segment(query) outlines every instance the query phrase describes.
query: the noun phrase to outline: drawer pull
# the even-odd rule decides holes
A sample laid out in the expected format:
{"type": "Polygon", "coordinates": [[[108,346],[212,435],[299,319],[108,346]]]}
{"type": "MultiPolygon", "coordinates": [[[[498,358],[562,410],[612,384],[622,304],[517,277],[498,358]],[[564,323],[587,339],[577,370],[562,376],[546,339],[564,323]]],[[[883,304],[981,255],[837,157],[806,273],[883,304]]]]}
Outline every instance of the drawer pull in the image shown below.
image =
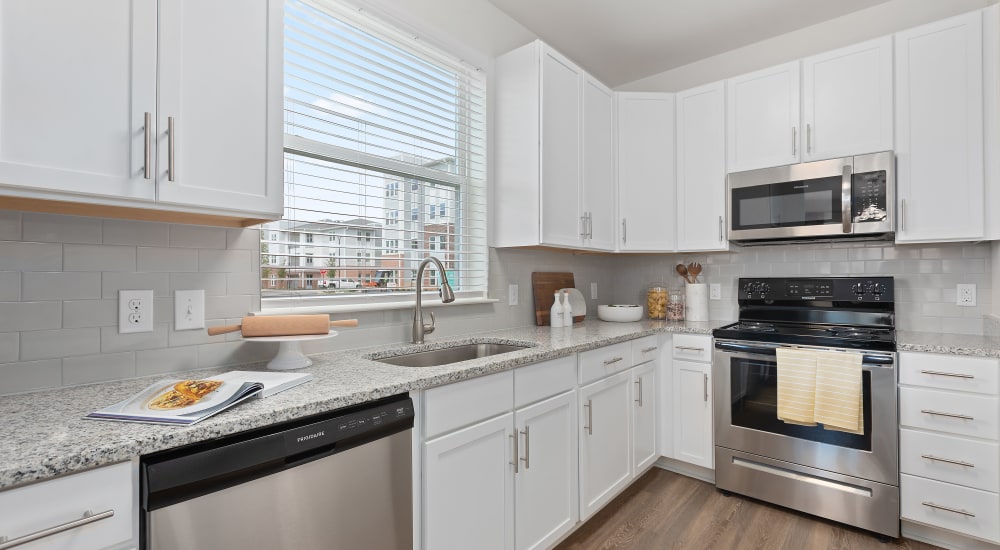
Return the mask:
{"type": "Polygon", "coordinates": [[[588,435],[592,435],[592,400],[588,399],[586,403],[584,404],[584,408],[587,409],[587,420],[583,428],[587,431],[588,435]]]}
{"type": "Polygon", "coordinates": [[[648,347],[641,350],[641,353],[647,353],[658,350],[658,346],[650,346],[652,347],[648,347]]]}
{"type": "Polygon", "coordinates": [[[695,351],[701,353],[702,353],[706,350],[702,347],[679,346],[675,346],[675,349],[679,350],[690,351],[695,351]]]}
{"type": "Polygon", "coordinates": [[[623,357],[618,356],[620,357],[616,357],[603,361],[603,366],[608,366],[621,361],[623,360],[623,357]]]}
{"type": "Polygon", "coordinates": [[[89,511],[85,512],[82,518],[42,530],[7,541],[5,537],[0,537],[0,550],[5,550],[60,533],[107,518],[114,516],[114,509],[94,514],[89,511]]]}
{"type": "Polygon", "coordinates": [[[924,374],[931,375],[936,375],[952,377],[960,378],[971,379],[975,378],[974,375],[966,374],[937,371],[921,370],[920,372],[924,374]]]}
{"type": "Polygon", "coordinates": [[[974,420],[974,417],[966,415],[960,414],[943,412],[924,409],[920,412],[927,414],[961,419],[966,420],[974,420]]]}
{"type": "Polygon", "coordinates": [[[517,432],[515,429],[515,433],[507,436],[512,440],[513,458],[509,464],[513,465],[513,470],[515,474],[519,473],[519,461],[518,438],[517,432]]]}
{"type": "Polygon", "coordinates": [[[968,467],[975,467],[974,464],[962,461],[943,458],[932,455],[925,454],[921,457],[929,460],[942,462],[968,467]]]}
{"type": "Polygon", "coordinates": [[[637,393],[637,397],[634,401],[638,404],[639,408],[643,406],[643,397],[642,378],[638,376],[635,382],[637,387],[636,391],[637,393]]]}
{"type": "Polygon", "coordinates": [[[932,508],[950,512],[970,517],[976,517],[975,514],[962,509],[957,509],[939,505],[928,501],[923,501],[922,505],[932,508]]]}

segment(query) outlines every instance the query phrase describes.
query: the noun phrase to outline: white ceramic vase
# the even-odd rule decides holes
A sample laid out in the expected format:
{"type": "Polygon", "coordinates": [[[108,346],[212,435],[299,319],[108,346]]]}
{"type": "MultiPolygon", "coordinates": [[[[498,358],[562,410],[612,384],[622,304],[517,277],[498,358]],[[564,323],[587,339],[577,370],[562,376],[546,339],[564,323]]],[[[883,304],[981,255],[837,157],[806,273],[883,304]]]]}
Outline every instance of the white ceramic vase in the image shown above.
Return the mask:
{"type": "Polygon", "coordinates": [[[689,283],[685,285],[685,320],[691,322],[707,322],[709,318],[708,293],[708,285],[703,283],[691,284],[689,283]]]}

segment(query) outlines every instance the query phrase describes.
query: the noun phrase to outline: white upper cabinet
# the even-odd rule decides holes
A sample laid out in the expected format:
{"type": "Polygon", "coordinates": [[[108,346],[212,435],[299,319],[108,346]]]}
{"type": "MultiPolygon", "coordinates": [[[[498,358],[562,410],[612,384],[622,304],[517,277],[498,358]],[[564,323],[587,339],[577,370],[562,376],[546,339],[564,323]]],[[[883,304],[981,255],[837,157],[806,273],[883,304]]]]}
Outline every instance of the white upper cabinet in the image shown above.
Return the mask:
{"type": "Polygon", "coordinates": [[[802,61],[803,105],[804,132],[800,146],[803,152],[802,160],[807,161],[849,156],[858,154],[891,150],[893,146],[892,55],[892,37],[884,37],[807,58],[802,61]]]}
{"type": "Polygon", "coordinates": [[[725,91],[723,81],[712,84],[681,92],[676,95],[677,151],[676,163],[677,185],[677,248],[682,251],[707,250],[724,250],[729,248],[725,228],[726,157],[725,152],[725,91]]]}
{"type": "Polygon", "coordinates": [[[980,239],[984,237],[983,54],[982,12],[973,12],[895,34],[895,49],[897,190],[899,219],[896,235],[896,242],[926,242],[980,239]]]}
{"type": "Polygon", "coordinates": [[[614,250],[616,230],[615,203],[616,192],[613,157],[614,145],[614,113],[613,94],[610,89],[588,75],[584,80],[582,101],[583,105],[582,186],[580,194],[583,241],[583,247],[601,250],[614,250]]]}
{"type": "Polygon", "coordinates": [[[618,248],[622,251],[672,251],[676,249],[676,235],[673,221],[676,205],[674,159],[675,150],[674,135],[675,98],[673,94],[655,93],[617,93],[616,98],[617,126],[617,163],[619,231],[618,248]]]}
{"type": "Polygon", "coordinates": [[[800,88],[799,61],[785,64],[729,79],[727,83],[727,137],[728,171],[733,172],[798,163],[802,157],[799,145],[800,121],[800,88]]]}
{"type": "MultiPolygon", "coordinates": [[[[281,217],[283,204],[281,175],[282,44],[283,6],[279,0],[234,0],[145,2],[122,0],[84,3],[67,0],[42,0],[30,2],[3,2],[0,12],[0,137],[0,193],[11,196],[155,210],[166,210],[259,221],[281,217]]],[[[85,207],[72,213],[89,213],[85,207]]]]}
{"type": "Polygon", "coordinates": [[[283,187],[280,183],[282,176],[282,47],[283,3],[278,0],[183,0],[159,1],[158,69],[159,103],[157,111],[157,161],[158,199],[163,202],[281,215],[283,187]]]}
{"type": "MultiPolygon", "coordinates": [[[[579,208],[581,123],[581,87],[583,83],[584,73],[570,61],[553,50],[543,47],[541,54],[541,141],[541,242],[545,244],[569,246],[579,246],[581,238],[581,230],[578,216],[579,208]]],[[[515,162],[513,158],[504,162],[515,162]]]]}
{"type": "Polygon", "coordinates": [[[0,193],[16,192],[23,196],[44,196],[48,192],[60,193],[63,200],[74,200],[74,196],[123,197],[152,201],[156,193],[152,179],[144,179],[144,113],[156,113],[156,4],[137,0],[112,0],[100,2],[79,2],[71,0],[36,0],[0,3],[0,145],[0,193]]]}

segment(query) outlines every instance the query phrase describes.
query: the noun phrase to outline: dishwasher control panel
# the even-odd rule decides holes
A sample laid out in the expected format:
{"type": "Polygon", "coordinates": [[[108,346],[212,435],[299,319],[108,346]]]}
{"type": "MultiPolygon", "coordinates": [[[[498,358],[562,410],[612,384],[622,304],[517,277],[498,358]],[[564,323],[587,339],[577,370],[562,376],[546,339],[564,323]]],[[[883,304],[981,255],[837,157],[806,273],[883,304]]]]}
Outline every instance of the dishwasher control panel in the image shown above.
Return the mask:
{"type": "Polygon", "coordinates": [[[412,399],[405,399],[368,407],[362,410],[337,416],[290,430],[284,433],[286,451],[290,453],[298,453],[337,443],[341,441],[403,424],[407,427],[412,427],[414,415],[412,399]]]}

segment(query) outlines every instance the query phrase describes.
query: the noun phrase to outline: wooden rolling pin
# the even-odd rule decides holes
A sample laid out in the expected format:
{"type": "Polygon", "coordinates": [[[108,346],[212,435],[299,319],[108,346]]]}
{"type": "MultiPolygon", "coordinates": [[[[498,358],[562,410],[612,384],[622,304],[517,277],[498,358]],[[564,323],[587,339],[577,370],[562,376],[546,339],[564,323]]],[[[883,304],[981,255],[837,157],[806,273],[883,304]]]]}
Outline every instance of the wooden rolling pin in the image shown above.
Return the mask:
{"type": "Polygon", "coordinates": [[[251,316],[244,317],[241,325],[234,325],[211,327],[207,329],[208,334],[213,336],[242,330],[242,337],[286,336],[328,334],[331,327],[356,327],[358,323],[357,319],[341,320],[330,321],[329,315],[324,314],[310,315],[251,316]]]}

